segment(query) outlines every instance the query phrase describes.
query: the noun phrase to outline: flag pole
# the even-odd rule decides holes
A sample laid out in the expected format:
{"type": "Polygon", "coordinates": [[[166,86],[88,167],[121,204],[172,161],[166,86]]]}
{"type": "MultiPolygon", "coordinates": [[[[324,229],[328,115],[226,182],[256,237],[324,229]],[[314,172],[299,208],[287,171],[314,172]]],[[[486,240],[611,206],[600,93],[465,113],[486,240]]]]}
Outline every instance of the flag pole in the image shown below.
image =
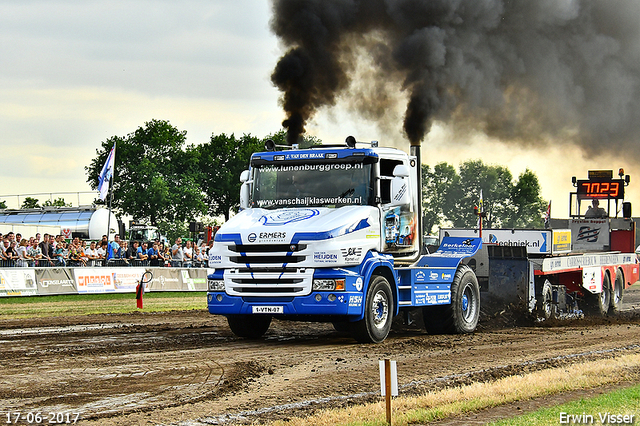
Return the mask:
{"type": "Polygon", "coordinates": [[[114,140],[113,151],[113,167],[110,179],[110,183],[109,187],[110,191],[110,196],[108,208],[109,214],[107,236],[108,242],[110,239],[110,223],[112,208],[113,195],[114,191],[115,171],[115,164],[116,144],[116,140],[114,140]]]}
{"type": "Polygon", "coordinates": [[[107,231],[106,233],[108,242],[110,235],[110,227],[113,192],[112,184],[114,180],[115,170],[115,154],[116,142],[114,141],[112,149],[110,150],[105,163],[100,173],[98,189],[100,192],[100,199],[104,201],[109,195],[109,191],[111,192],[108,204],[108,210],[107,231]]]}
{"type": "MultiPolygon", "coordinates": [[[[108,211],[107,232],[107,240],[109,244],[110,238],[110,228],[111,212],[113,196],[113,187],[112,185],[113,181],[113,177],[110,178],[109,187],[109,191],[110,193],[108,205],[108,211]]],[[[107,249],[108,251],[108,246],[107,249]]]]}

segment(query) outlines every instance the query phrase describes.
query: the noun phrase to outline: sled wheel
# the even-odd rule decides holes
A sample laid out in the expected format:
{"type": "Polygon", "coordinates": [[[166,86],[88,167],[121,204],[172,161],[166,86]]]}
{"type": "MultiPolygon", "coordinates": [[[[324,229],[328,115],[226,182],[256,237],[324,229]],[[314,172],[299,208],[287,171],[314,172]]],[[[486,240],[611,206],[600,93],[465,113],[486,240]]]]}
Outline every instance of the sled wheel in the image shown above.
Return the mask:
{"type": "Polygon", "coordinates": [[[537,313],[539,318],[547,320],[555,317],[556,313],[556,308],[553,302],[553,294],[551,285],[549,281],[545,280],[540,297],[537,301],[536,308],[537,313]]]}
{"type": "Polygon", "coordinates": [[[610,313],[614,315],[619,314],[622,308],[622,304],[624,289],[624,284],[625,282],[623,270],[619,269],[616,273],[615,286],[611,293],[610,306],[610,313]]]}
{"type": "Polygon", "coordinates": [[[602,286],[602,290],[599,294],[595,294],[585,291],[585,295],[584,299],[585,305],[585,312],[590,315],[595,316],[606,316],[609,309],[611,297],[611,284],[609,275],[605,273],[604,276],[602,286]]]}

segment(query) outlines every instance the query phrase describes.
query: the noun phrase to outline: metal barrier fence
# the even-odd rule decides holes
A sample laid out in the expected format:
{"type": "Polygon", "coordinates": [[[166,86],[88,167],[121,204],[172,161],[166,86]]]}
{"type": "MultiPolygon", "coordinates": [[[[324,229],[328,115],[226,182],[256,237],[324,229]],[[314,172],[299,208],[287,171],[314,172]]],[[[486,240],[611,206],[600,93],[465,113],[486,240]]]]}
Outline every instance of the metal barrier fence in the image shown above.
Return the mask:
{"type": "Polygon", "coordinates": [[[207,262],[203,261],[179,261],[173,260],[161,261],[157,264],[152,265],[150,260],[112,258],[114,259],[88,259],[84,261],[54,258],[52,259],[32,259],[24,260],[20,259],[12,260],[0,260],[0,268],[11,268],[20,267],[24,268],[69,267],[143,267],[153,266],[158,267],[198,268],[207,267],[207,262]]]}

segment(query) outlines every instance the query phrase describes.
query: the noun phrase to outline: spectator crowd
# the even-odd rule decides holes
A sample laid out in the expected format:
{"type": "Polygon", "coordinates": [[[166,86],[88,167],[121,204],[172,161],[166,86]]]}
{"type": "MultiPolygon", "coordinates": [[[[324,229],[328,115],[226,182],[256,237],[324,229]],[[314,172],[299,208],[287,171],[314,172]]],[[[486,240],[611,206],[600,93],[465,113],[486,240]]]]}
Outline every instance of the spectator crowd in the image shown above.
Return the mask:
{"type": "Polygon", "coordinates": [[[62,235],[37,234],[33,237],[25,238],[19,233],[10,232],[4,235],[0,233],[1,248],[0,255],[0,267],[68,267],[129,266],[206,267],[209,251],[214,242],[204,243],[200,246],[189,241],[183,244],[181,238],[177,238],[173,247],[161,241],[145,242],[133,241],[130,247],[128,241],[120,239],[119,235],[115,236],[114,241],[108,241],[107,236],[103,235],[100,241],[86,241],[77,237],[68,240],[62,235]]]}

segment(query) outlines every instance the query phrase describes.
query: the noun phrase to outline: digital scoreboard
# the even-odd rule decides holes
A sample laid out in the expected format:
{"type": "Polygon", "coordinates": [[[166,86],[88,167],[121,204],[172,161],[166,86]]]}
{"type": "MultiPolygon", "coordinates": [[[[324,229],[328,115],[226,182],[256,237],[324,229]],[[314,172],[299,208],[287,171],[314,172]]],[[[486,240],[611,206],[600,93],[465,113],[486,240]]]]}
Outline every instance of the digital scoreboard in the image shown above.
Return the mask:
{"type": "Polygon", "coordinates": [[[578,180],[577,183],[577,193],[579,199],[624,199],[624,179],[614,179],[616,180],[600,181],[578,180]]]}
{"type": "Polygon", "coordinates": [[[624,175],[624,170],[620,168],[615,179],[614,177],[613,170],[589,170],[588,178],[580,180],[573,177],[572,182],[577,191],[570,193],[570,204],[569,215],[573,218],[580,218],[607,217],[611,212],[617,217],[618,211],[618,200],[623,201],[623,214],[625,218],[630,216],[630,203],[624,201],[625,196],[624,189],[628,185],[630,180],[629,175],[624,175]],[[581,208],[581,202],[586,200],[591,205],[585,213],[583,208],[581,208]],[[611,200],[615,200],[615,206],[612,210],[612,207],[611,200]],[[600,201],[599,205],[595,201],[600,201]]]}

